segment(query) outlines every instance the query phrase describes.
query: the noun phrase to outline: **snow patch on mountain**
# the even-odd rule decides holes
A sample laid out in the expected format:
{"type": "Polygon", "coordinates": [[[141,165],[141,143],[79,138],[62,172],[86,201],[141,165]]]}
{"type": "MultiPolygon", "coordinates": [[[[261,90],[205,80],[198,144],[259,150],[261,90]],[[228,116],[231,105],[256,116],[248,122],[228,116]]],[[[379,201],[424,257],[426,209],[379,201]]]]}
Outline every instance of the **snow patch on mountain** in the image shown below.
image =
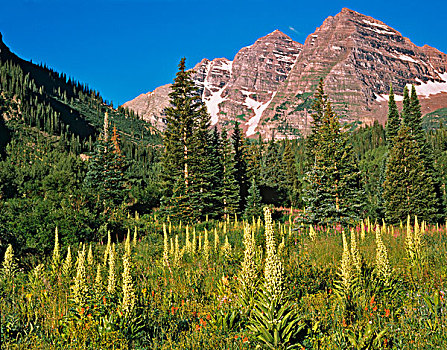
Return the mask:
{"type": "Polygon", "coordinates": [[[207,110],[211,117],[211,125],[215,125],[219,120],[219,104],[225,101],[226,99],[222,97],[222,93],[224,90],[226,86],[223,87],[217,91],[213,92],[212,90],[208,90],[211,92],[211,95],[205,98],[204,101],[207,108],[207,110]]]}
{"type": "MultiPolygon", "coordinates": [[[[423,97],[427,98],[431,95],[435,95],[443,92],[447,92],[447,72],[442,74],[438,74],[442,82],[430,80],[431,81],[424,82],[417,78],[416,77],[416,81],[421,85],[415,85],[416,92],[419,97],[423,97]]],[[[376,96],[376,101],[379,102],[389,101],[389,95],[383,94],[376,96]]],[[[403,96],[395,95],[395,101],[403,101],[403,96]]],[[[411,90],[412,84],[407,84],[407,88],[411,90]]]]}
{"type": "Polygon", "coordinates": [[[265,110],[271,102],[276,94],[276,91],[273,93],[271,99],[265,103],[259,102],[253,99],[247,95],[247,92],[243,91],[242,92],[245,96],[246,94],[245,105],[246,105],[254,111],[255,115],[249,119],[247,123],[248,127],[246,134],[247,137],[251,136],[255,134],[255,129],[257,128],[260,121],[262,115],[265,110]]]}
{"type": "Polygon", "coordinates": [[[378,27],[385,29],[389,29],[389,27],[387,25],[383,24],[376,23],[368,20],[367,19],[363,19],[363,22],[369,25],[370,25],[378,27]]]}
{"type": "Polygon", "coordinates": [[[389,31],[390,28],[386,25],[373,22],[370,21],[366,19],[364,19],[363,22],[371,26],[376,27],[377,28],[365,27],[368,29],[377,33],[382,34],[389,34],[393,35],[396,33],[389,31]],[[383,29],[378,29],[378,28],[382,28],[383,29]]]}
{"type": "Polygon", "coordinates": [[[411,57],[406,55],[401,54],[398,58],[401,60],[415,63],[419,63],[411,57]]]}
{"type": "Polygon", "coordinates": [[[428,96],[433,95],[444,92],[447,92],[447,72],[442,74],[438,74],[441,79],[443,80],[443,82],[431,81],[429,81],[425,82],[425,83],[418,79],[415,80],[421,83],[421,84],[415,86],[417,94],[421,96],[428,97],[428,96]]]}

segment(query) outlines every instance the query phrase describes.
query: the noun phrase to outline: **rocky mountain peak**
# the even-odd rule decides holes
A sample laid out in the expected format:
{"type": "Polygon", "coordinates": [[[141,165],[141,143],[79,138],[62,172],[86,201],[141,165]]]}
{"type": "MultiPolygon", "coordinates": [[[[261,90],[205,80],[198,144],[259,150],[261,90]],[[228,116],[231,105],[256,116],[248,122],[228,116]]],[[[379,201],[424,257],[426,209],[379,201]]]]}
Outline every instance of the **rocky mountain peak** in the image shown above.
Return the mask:
{"type": "MultiPolygon", "coordinates": [[[[193,78],[199,87],[212,119],[212,123],[224,126],[238,120],[249,137],[258,132],[269,138],[274,130],[276,137],[294,137],[308,133],[312,119],[310,115],[311,100],[319,79],[323,78],[326,90],[343,122],[358,124],[372,123],[375,119],[385,123],[389,85],[393,85],[396,94],[401,95],[405,85],[414,84],[426,113],[438,108],[447,106],[447,55],[427,45],[418,47],[394,29],[380,21],[344,7],[337,15],[328,17],[305,41],[304,45],[296,42],[280,31],[276,30],[256,40],[252,45],[242,48],[231,61],[225,58],[210,60],[205,59],[195,66],[193,78]]],[[[129,108],[133,108],[146,118],[150,119],[158,113],[162,120],[163,104],[145,102],[145,106],[157,106],[157,112],[151,108],[141,109],[141,102],[137,105],[134,100],[126,104],[129,108]]],[[[156,89],[152,94],[145,94],[145,99],[164,101],[156,89]]]]}

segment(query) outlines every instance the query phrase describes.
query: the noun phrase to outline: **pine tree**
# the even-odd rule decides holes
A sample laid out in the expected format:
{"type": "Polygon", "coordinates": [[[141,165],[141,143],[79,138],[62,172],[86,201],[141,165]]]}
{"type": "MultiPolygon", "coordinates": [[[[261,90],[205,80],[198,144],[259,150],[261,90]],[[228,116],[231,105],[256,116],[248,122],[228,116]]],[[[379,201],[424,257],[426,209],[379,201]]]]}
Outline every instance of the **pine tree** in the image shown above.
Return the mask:
{"type": "Polygon", "coordinates": [[[119,137],[115,126],[113,130],[113,135],[110,139],[108,130],[109,126],[108,117],[106,112],[104,119],[104,126],[102,134],[96,145],[93,153],[89,161],[88,171],[84,180],[85,187],[91,190],[98,196],[99,202],[103,204],[105,210],[110,205],[115,205],[120,203],[125,199],[129,189],[125,172],[127,165],[125,158],[121,152],[119,144],[119,137]]]}
{"type": "Polygon", "coordinates": [[[441,182],[439,179],[439,174],[436,170],[434,163],[433,149],[427,141],[425,133],[422,126],[422,114],[420,105],[414,85],[412,86],[411,95],[409,98],[404,99],[404,108],[403,115],[405,115],[404,125],[408,126],[412,137],[417,143],[422,161],[426,171],[426,178],[430,178],[430,182],[434,185],[432,190],[435,194],[436,198],[436,215],[431,218],[431,222],[440,221],[443,217],[444,210],[443,197],[441,187],[441,182]]]}
{"type": "Polygon", "coordinates": [[[257,217],[261,216],[262,212],[262,200],[260,192],[258,187],[257,186],[255,178],[253,176],[252,180],[251,185],[248,191],[247,204],[245,210],[244,215],[247,220],[252,217],[257,217]]]}
{"type": "Polygon", "coordinates": [[[210,119],[198,89],[191,77],[191,71],[186,71],[185,58],[180,61],[178,72],[171,88],[170,99],[171,106],[165,109],[166,117],[166,128],[163,139],[164,149],[162,160],[163,171],[162,178],[163,195],[162,200],[162,208],[166,214],[182,219],[191,219],[196,220],[202,218],[211,211],[210,206],[212,205],[210,188],[212,188],[210,168],[210,138],[209,131],[210,119]]]}
{"type": "Polygon", "coordinates": [[[210,160],[209,168],[210,174],[210,181],[213,185],[211,189],[210,198],[210,208],[211,208],[209,212],[210,218],[218,219],[222,217],[224,209],[223,203],[224,179],[224,156],[222,150],[222,144],[220,139],[220,135],[217,127],[214,127],[213,132],[211,139],[211,143],[209,152],[210,160]]]}
{"type": "Polygon", "coordinates": [[[314,163],[315,159],[315,151],[318,145],[319,130],[321,126],[324,115],[325,110],[328,102],[328,97],[324,92],[324,88],[323,79],[320,79],[319,84],[315,93],[314,98],[314,102],[312,106],[313,113],[312,114],[311,132],[306,139],[306,150],[307,162],[310,166],[314,163]]]}
{"type": "Polygon", "coordinates": [[[401,114],[401,116],[403,123],[411,128],[412,123],[411,108],[411,103],[410,98],[409,91],[407,86],[405,86],[403,93],[403,108],[401,114]]]}
{"type": "Polygon", "coordinates": [[[247,179],[247,164],[245,150],[246,146],[244,140],[243,133],[239,126],[239,122],[236,122],[234,128],[233,133],[231,137],[234,151],[234,159],[235,175],[236,181],[238,185],[239,191],[239,200],[238,213],[242,213],[245,207],[248,190],[247,179]]]}
{"type": "Polygon", "coordinates": [[[299,177],[298,171],[297,171],[295,155],[292,150],[292,146],[291,142],[287,139],[285,143],[285,146],[282,158],[282,162],[285,176],[285,182],[287,190],[289,204],[295,207],[301,207],[301,183],[299,177]]]}
{"type": "Polygon", "coordinates": [[[240,194],[239,187],[236,178],[236,170],[235,165],[234,154],[232,151],[232,147],[225,128],[221,132],[221,137],[223,164],[222,196],[222,201],[224,216],[225,220],[230,214],[230,216],[237,212],[239,206],[239,202],[240,194]]]}
{"type": "Polygon", "coordinates": [[[395,100],[392,85],[390,87],[388,106],[388,118],[386,126],[386,130],[387,144],[390,150],[393,146],[393,140],[395,136],[397,136],[398,132],[400,128],[400,118],[399,114],[395,100]]]}
{"type": "Polygon", "coordinates": [[[190,179],[189,195],[191,198],[191,208],[194,214],[196,220],[204,219],[208,215],[214,211],[213,205],[216,195],[216,191],[214,191],[218,184],[213,183],[214,176],[211,169],[213,162],[211,158],[212,142],[211,134],[209,130],[210,126],[210,117],[203,105],[196,121],[196,127],[193,131],[192,147],[190,155],[190,167],[189,171],[191,180],[190,179]]]}
{"type": "Polygon", "coordinates": [[[404,221],[409,214],[412,217],[416,215],[423,220],[432,222],[437,212],[437,204],[436,195],[433,189],[433,182],[431,177],[427,175],[427,170],[421,156],[420,149],[417,142],[412,135],[410,129],[407,125],[403,125],[395,139],[394,146],[391,150],[387,165],[383,196],[385,201],[385,214],[387,222],[393,223],[397,223],[401,220],[404,221]]]}
{"type": "Polygon", "coordinates": [[[314,161],[306,175],[307,186],[304,198],[306,206],[306,213],[304,220],[313,224],[331,224],[335,223],[348,224],[353,224],[362,217],[364,195],[361,183],[361,177],[347,133],[343,131],[338,118],[332,110],[331,104],[326,99],[320,81],[320,88],[317,92],[315,104],[316,114],[321,113],[320,108],[324,105],[323,115],[316,115],[318,126],[313,126],[311,138],[314,148],[311,152],[314,161]]]}
{"type": "Polygon", "coordinates": [[[285,171],[282,160],[282,155],[278,143],[277,144],[273,138],[269,142],[266,151],[262,160],[261,175],[261,183],[263,186],[268,188],[270,194],[268,203],[276,203],[282,205],[287,201],[287,188],[285,171]]]}

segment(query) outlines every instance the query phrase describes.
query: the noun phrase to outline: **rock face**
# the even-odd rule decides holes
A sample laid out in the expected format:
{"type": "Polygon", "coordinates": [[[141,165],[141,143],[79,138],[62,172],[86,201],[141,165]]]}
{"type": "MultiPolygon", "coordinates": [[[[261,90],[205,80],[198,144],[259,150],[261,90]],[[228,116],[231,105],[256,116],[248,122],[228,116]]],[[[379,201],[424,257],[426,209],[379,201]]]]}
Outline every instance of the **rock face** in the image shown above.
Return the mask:
{"type": "Polygon", "coordinates": [[[324,79],[325,89],[341,119],[347,122],[372,123],[375,119],[384,122],[381,104],[385,103],[391,83],[396,94],[401,94],[406,84],[415,84],[420,97],[427,97],[431,94],[447,91],[447,55],[427,46],[421,48],[416,46],[398,32],[381,22],[348,9],[343,9],[340,13],[325,20],[322,26],[306,39],[303,49],[285,83],[280,87],[276,96],[264,114],[262,122],[266,133],[282,124],[288,125],[293,129],[298,129],[305,133],[309,130],[309,119],[306,101],[308,94],[314,92],[320,78],[324,79]]]}
{"type": "MultiPolygon", "coordinates": [[[[249,136],[253,135],[263,112],[281,84],[285,82],[289,73],[301,50],[302,44],[297,43],[281,32],[277,30],[259,39],[252,45],[241,49],[236,55],[233,61],[223,58],[219,58],[212,60],[204,59],[193,68],[192,78],[200,89],[204,101],[211,116],[212,124],[226,125],[232,121],[239,120],[242,126],[249,136]]],[[[163,120],[163,110],[169,103],[168,93],[171,85],[165,85],[124,104],[124,106],[132,109],[145,119],[161,127],[163,120]]]]}
{"type": "MultiPolygon", "coordinates": [[[[380,21],[344,8],[338,15],[329,18],[307,38],[304,45],[295,42],[283,33],[276,31],[256,41],[253,45],[241,49],[232,61],[222,58],[211,61],[204,59],[194,69],[193,78],[201,89],[202,97],[208,108],[213,124],[225,125],[234,120],[239,120],[249,137],[258,132],[269,138],[274,131],[276,137],[294,137],[309,132],[311,119],[309,111],[313,94],[320,78],[324,80],[326,92],[342,120],[349,123],[368,124],[377,119],[384,124],[386,117],[386,105],[390,83],[397,95],[401,94],[406,84],[414,84],[420,97],[424,114],[430,112],[437,106],[447,107],[447,55],[429,46],[418,47],[398,32],[380,21]]],[[[169,90],[169,84],[124,104],[149,120],[162,120],[162,109],[169,103],[166,97],[169,90]]]]}

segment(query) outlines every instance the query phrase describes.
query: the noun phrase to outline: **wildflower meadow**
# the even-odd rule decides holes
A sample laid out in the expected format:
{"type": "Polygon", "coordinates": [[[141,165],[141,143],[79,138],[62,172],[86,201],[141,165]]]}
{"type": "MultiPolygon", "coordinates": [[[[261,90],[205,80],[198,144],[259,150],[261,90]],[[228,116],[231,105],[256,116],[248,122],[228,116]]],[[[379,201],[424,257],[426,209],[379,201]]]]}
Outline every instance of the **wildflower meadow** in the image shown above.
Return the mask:
{"type": "Polygon", "coordinates": [[[395,227],[365,219],[347,231],[337,227],[313,227],[295,223],[295,214],[291,211],[278,215],[278,220],[273,221],[271,209],[264,208],[264,217],[247,222],[234,217],[222,222],[206,221],[191,225],[159,220],[156,215],[130,218],[133,227],[121,241],[109,233],[103,242],[65,246],[55,230],[53,256],[46,261],[36,261],[30,269],[20,268],[12,248],[8,248],[3,259],[0,284],[1,298],[1,334],[2,348],[9,349],[321,349],[444,349],[447,342],[445,293],[447,289],[445,259],[447,247],[446,226],[428,225],[413,217],[395,227]]]}

